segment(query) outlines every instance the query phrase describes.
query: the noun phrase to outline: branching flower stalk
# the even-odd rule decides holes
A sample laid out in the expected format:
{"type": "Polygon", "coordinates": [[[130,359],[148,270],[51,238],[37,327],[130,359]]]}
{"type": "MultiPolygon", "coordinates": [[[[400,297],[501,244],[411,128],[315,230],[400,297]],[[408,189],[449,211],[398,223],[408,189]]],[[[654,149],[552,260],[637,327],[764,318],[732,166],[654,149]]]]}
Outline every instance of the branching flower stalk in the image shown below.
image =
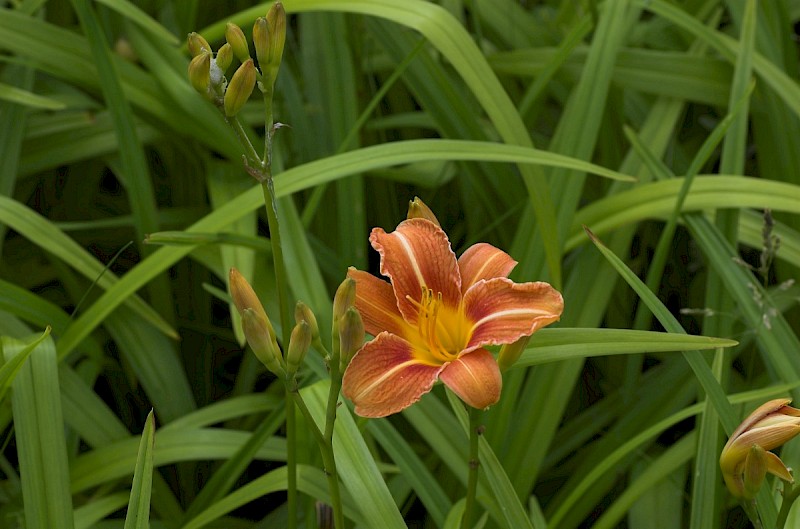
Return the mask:
{"type": "Polygon", "coordinates": [[[273,151],[273,136],[281,124],[274,123],[273,110],[274,85],[280,65],[285,42],[286,16],[281,3],[277,2],[269,10],[266,17],[259,17],[254,24],[253,41],[258,67],[254,64],[245,35],[237,25],[229,23],[226,28],[226,44],[220,48],[215,56],[207,41],[196,33],[189,34],[189,48],[193,58],[188,70],[192,86],[218,107],[243,147],[243,168],[261,185],[267,216],[277,288],[284,355],[278,345],[274,330],[260,302],[249,284],[235,269],[231,269],[230,286],[234,302],[242,317],[242,325],[249,344],[261,362],[284,383],[286,395],[287,486],[288,529],[297,529],[296,406],[304,417],[320,449],[329,486],[336,529],[344,529],[344,519],[333,448],[334,426],[343,373],[347,363],[363,342],[364,328],[357,310],[353,308],[355,283],[347,278],[341,288],[349,302],[339,300],[340,313],[334,312],[333,355],[321,344],[316,320],[312,312],[299,302],[294,313],[295,324],[290,337],[291,316],[288,301],[288,278],[283,255],[272,169],[273,151]],[[330,370],[331,380],[324,429],[318,427],[299,391],[297,373],[308,349],[312,346],[324,354],[330,370]],[[263,156],[258,154],[238,116],[256,87],[261,92],[264,106],[265,136],[263,156]],[[234,56],[242,63],[228,82],[224,76],[234,56]]]}

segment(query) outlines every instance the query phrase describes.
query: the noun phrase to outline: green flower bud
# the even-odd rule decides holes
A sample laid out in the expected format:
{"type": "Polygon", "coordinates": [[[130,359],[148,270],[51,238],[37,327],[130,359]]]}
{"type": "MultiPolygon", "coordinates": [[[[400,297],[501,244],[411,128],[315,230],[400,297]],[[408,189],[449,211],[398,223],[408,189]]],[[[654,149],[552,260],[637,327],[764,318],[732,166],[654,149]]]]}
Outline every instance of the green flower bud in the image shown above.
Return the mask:
{"type": "Polygon", "coordinates": [[[188,35],[187,44],[188,42],[188,48],[192,57],[196,57],[205,51],[209,53],[213,51],[211,47],[207,41],[198,33],[193,32],[188,35]]]}
{"type": "Polygon", "coordinates": [[[188,68],[188,76],[191,84],[200,94],[207,95],[210,83],[210,72],[211,54],[207,51],[194,57],[191,61],[188,68]]]}
{"type": "Polygon", "coordinates": [[[345,313],[348,309],[354,306],[356,297],[356,284],[355,280],[347,276],[337,289],[334,299],[333,306],[333,317],[334,325],[345,313]]]}
{"type": "Polygon", "coordinates": [[[415,197],[409,204],[407,216],[408,219],[417,218],[422,218],[432,222],[437,226],[441,227],[440,223],[432,211],[419,197],[415,197]]]}
{"type": "Polygon", "coordinates": [[[295,319],[296,323],[300,323],[302,321],[308,322],[312,335],[312,343],[319,339],[319,330],[317,321],[315,315],[308,306],[301,301],[298,301],[295,308],[295,319]]]}
{"type": "Polygon", "coordinates": [[[266,18],[268,23],[269,33],[269,52],[268,63],[270,71],[270,76],[274,80],[280,66],[285,45],[286,29],[286,14],[281,2],[276,2],[269,10],[266,18]]]}
{"type": "Polygon", "coordinates": [[[233,56],[233,51],[231,46],[229,43],[225,43],[218,51],[215,60],[217,65],[223,73],[229,68],[232,62],[233,56]]]}
{"type": "Polygon", "coordinates": [[[285,372],[283,360],[275,338],[267,319],[257,309],[247,308],[242,313],[242,328],[248,343],[256,356],[263,365],[272,373],[282,378],[285,377],[285,372]]]}
{"type": "Polygon", "coordinates": [[[255,20],[253,31],[253,39],[254,47],[259,66],[263,74],[266,70],[269,63],[269,31],[267,19],[263,17],[260,17],[255,20]]]}
{"type": "Polygon", "coordinates": [[[287,372],[287,376],[292,377],[302,363],[310,346],[312,338],[312,332],[309,324],[305,321],[300,321],[293,329],[288,347],[286,356],[287,372]]]}
{"type": "Polygon", "coordinates": [[[254,88],[256,80],[256,71],[252,59],[247,59],[236,71],[228,85],[227,89],[224,96],[224,108],[226,116],[231,117],[239,113],[242,108],[249,98],[254,88]]]}
{"type": "Polygon", "coordinates": [[[517,361],[529,342],[531,336],[524,336],[512,343],[503,345],[500,350],[497,361],[501,372],[505,371],[513,365],[517,361]]]}
{"type": "Polygon", "coordinates": [[[234,54],[240,62],[244,62],[251,57],[250,56],[247,40],[241,28],[234,23],[228,22],[226,26],[225,35],[227,43],[230,44],[234,54]]]}
{"type": "Polygon", "coordinates": [[[344,314],[339,321],[340,359],[340,372],[343,372],[356,352],[361,348],[364,342],[365,330],[361,315],[355,307],[350,307],[344,314]]]}

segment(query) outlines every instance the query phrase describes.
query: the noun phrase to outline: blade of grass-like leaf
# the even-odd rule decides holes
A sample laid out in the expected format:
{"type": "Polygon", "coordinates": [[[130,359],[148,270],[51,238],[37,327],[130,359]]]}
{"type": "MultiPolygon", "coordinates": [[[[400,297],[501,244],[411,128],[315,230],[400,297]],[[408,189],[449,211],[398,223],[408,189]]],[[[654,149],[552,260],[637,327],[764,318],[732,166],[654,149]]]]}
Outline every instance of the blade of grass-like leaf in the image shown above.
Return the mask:
{"type": "Polygon", "coordinates": [[[538,331],[513,367],[523,367],[576,358],[622,354],[632,354],[650,352],[684,351],[736,346],[737,342],[733,340],[683,334],[615,329],[599,329],[557,328],[538,331]]]}
{"type": "MultiPolygon", "coordinates": [[[[769,209],[800,214],[800,186],[761,178],[721,175],[699,175],[692,184],[692,192],[688,194],[683,206],[683,212],[692,212],[709,209],[740,208],[769,209]]],[[[582,209],[575,217],[571,230],[572,234],[565,247],[572,250],[582,242],[582,237],[579,233],[581,224],[590,225],[595,233],[600,234],[620,226],[651,218],[667,218],[674,206],[674,201],[682,185],[682,180],[678,178],[644,184],[597,201],[582,209]]]]}
{"type": "Polygon", "coordinates": [[[96,0],[96,3],[103,4],[150,32],[169,43],[175,45],[179,44],[179,39],[168,30],[134,4],[125,0],[96,0]]]}
{"type": "Polygon", "coordinates": [[[139,447],[125,522],[124,529],[149,529],[150,500],[152,485],[155,432],[155,419],[152,409],[147,416],[139,447]]]}
{"type": "Polygon", "coordinates": [[[0,100],[3,100],[25,106],[50,110],[62,110],[66,105],[59,101],[46,97],[38,95],[28,91],[4,83],[0,83],[0,100]]]}
{"type": "Polygon", "coordinates": [[[12,358],[6,359],[0,369],[0,403],[4,400],[5,396],[18,373],[30,355],[41,342],[50,335],[51,328],[47,327],[41,336],[35,339],[18,352],[12,358]]]}
{"type": "MultiPolygon", "coordinates": [[[[111,115],[118,141],[120,166],[115,172],[124,183],[133,217],[138,241],[142,241],[147,233],[158,231],[158,218],[154,192],[149,170],[141,142],[138,136],[132,110],[122,88],[122,81],[113,63],[106,38],[93,9],[88,0],[71,0],[76,13],[89,43],[99,83],[107,108],[111,115]]],[[[171,287],[165,276],[160,276],[148,285],[151,301],[162,314],[171,315],[174,310],[171,287]]],[[[151,249],[139,244],[140,251],[146,255],[151,249]]]]}
{"type": "MultiPolygon", "coordinates": [[[[97,280],[97,284],[106,290],[118,281],[112,272],[106,270],[91,254],[38,213],[18,202],[7,197],[0,196],[0,221],[63,261],[92,281],[97,280]]],[[[140,315],[168,336],[177,339],[177,334],[161,316],[137,296],[124,300],[140,315]]]]}
{"type": "Polygon", "coordinates": [[[401,472],[425,507],[428,514],[438,526],[446,525],[445,520],[456,508],[442,489],[436,478],[424,464],[402,436],[388,420],[373,420],[368,423],[369,431],[397,465],[401,472]]]}
{"type": "MultiPolygon", "coordinates": [[[[211,505],[192,520],[182,526],[182,529],[200,529],[228,513],[246,504],[270,493],[285,490],[287,475],[285,466],[271,471],[236,490],[221,500],[211,505]]],[[[328,503],[330,499],[327,494],[326,479],[321,470],[300,464],[297,468],[297,481],[298,489],[312,497],[328,503]]],[[[373,527],[364,521],[355,501],[345,492],[343,499],[343,508],[347,517],[355,521],[359,527],[373,527]]]]}
{"type": "MultiPolygon", "coordinates": [[[[163,432],[159,432],[159,448],[154,455],[154,466],[160,466],[178,462],[205,459],[225,459],[231,457],[251,436],[251,432],[247,432],[216,428],[201,428],[197,429],[163,432]]],[[[140,438],[136,436],[126,438],[96,449],[80,456],[74,460],[71,469],[71,489],[76,493],[98,485],[132,475],[135,465],[140,438]]],[[[285,459],[285,439],[272,437],[260,447],[256,458],[260,460],[279,461],[285,459]]]]}
{"type": "MultiPolygon", "coordinates": [[[[454,140],[412,140],[365,148],[309,163],[283,172],[275,177],[275,187],[277,196],[283,196],[351,174],[367,171],[371,169],[429,159],[487,159],[499,161],[496,157],[499,151],[509,154],[516,149],[525,149],[527,161],[552,165],[583,166],[588,171],[587,165],[592,166],[591,172],[608,174],[612,171],[566,157],[520,147],[482,142],[466,142],[454,140]]],[[[82,339],[101,323],[110,312],[154,277],[191,252],[190,247],[160,249],[126,274],[123,284],[104,293],[93,306],[86,310],[59,339],[59,355],[63,356],[72,351],[82,339]]],[[[263,205],[263,198],[260,187],[256,186],[245,192],[192,225],[187,231],[191,233],[219,230],[263,205]]],[[[0,196],[0,221],[15,220],[11,215],[4,216],[5,201],[0,196]]],[[[26,210],[15,202],[8,200],[16,209],[26,210]]],[[[75,245],[81,255],[86,253],[79,246],[75,245]]],[[[31,217],[32,211],[25,216],[31,217]]]]}
{"type": "MultiPolygon", "coordinates": [[[[519,500],[518,496],[500,463],[485,438],[481,436],[479,440],[479,448],[480,470],[485,476],[486,480],[494,495],[495,500],[505,519],[508,528],[521,529],[528,528],[533,529],[532,522],[519,500]]],[[[469,432],[469,420],[463,404],[451,391],[447,390],[447,396],[455,415],[465,432],[469,432]]]]}
{"type": "Polygon", "coordinates": [[[124,492],[120,492],[103,497],[97,498],[75,509],[74,517],[75,521],[75,529],[89,529],[96,526],[96,524],[110,515],[119,510],[124,508],[128,503],[130,494],[124,492]]]}
{"type": "MultiPolygon", "coordinates": [[[[582,495],[604,474],[611,471],[618,462],[633,455],[639,446],[676,424],[699,413],[703,410],[703,403],[697,403],[669,416],[620,444],[618,448],[601,462],[592,468],[584,477],[582,481],[569,492],[568,499],[562,503],[548,522],[554,527],[564,518],[575,503],[580,501],[582,495]]],[[[730,396],[730,404],[726,397],[725,403],[730,407],[732,403],[759,401],[785,392],[790,385],[785,385],[779,388],[767,388],[730,396]]]]}
{"type": "MultiPolygon", "coordinates": [[[[598,249],[626,282],[634,289],[642,301],[647,304],[650,309],[665,329],[669,332],[680,334],[686,334],[681,325],[662,303],[622,261],[605,247],[602,243],[589,229],[585,228],[587,234],[598,249]]],[[[683,354],[719,415],[721,423],[728,434],[732,433],[738,424],[735,412],[728,402],[723,390],[713,375],[703,356],[698,351],[690,351],[683,354]]]]}
{"type": "MultiPolygon", "coordinates": [[[[30,355],[29,360],[14,380],[12,406],[17,450],[19,462],[26,526],[31,529],[72,529],[74,525],[72,499],[69,489],[69,470],[59,389],[57,359],[53,340],[48,337],[37,346],[30,355]]],[[[27,343],[12,339],[3,338],[3,351],[6,361],[10,361],[25,349],[27,343]]]]}
{"type": "MultiPolygon", "coordinates": [[[[733,64],[740,52],[740,45],[738,41],[719,32],[705,26],[680,8],[663,0],[636,0],[640,6],[664,18],[685,29],[706,42],[733,64]]],[[[752,58],[753,69],[781,98],[785,103],[796,115],[800,117],[800,86],[778,67],[759,53],[754,52],[752,58]]]]}
{"type": "MultiPolygon", "coordinates": [[[[338,408],[335,426],[334,445],[337,470],[342,483],[353,498],[358,498],[359,509],[368,527],[394,528],[405,529],[405,523],[376,465],[372,455],[362,437],[360,432],[347,407],[343,406],[338,408]]],[[[317,423],[321,425],[324,421],[328,392],[328,380],[322,380],[309,387],[301,389],[301,393],[317,423]]]]}

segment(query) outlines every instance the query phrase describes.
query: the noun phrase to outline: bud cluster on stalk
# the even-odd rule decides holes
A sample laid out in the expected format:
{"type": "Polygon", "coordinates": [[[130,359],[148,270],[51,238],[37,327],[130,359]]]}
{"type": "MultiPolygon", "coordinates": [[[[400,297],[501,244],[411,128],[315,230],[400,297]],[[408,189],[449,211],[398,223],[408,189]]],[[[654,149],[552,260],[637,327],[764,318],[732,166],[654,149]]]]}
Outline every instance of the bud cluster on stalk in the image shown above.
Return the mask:
{"type": "MultiPolygon", "coordinates": [[[[295,305],[295,325],[283,355],[277,340],[277,336],[264,308],[252,287],[236,268],[231,268],[229,278],[229,287],[233,302],[242,319],[242,329],[248,343],[256,356],[267,369],[278,377],[291,381],[303,363],[307,353],[312,346],[319,351],[324,351],[320,339],[319,329],[316,317],[307,305],[300,301],[295,305]]],[[[363,322],[359,313],[355,306],[355,281],[347,277],[338,288],[333,302],[333,355],[329,360],[337,361],[339,372],[343,372],[352,357],[363,345],[365,332],[363,322]]]]}
{"type": "Polygon", "coordinates": [[[251,55],[247,38],[239,26],[231,22],[226,25],[225,36],[226,41],[215,54],[207,40],[197,33],[190,33],[188,37],[188,48],[192,57],[187,71],[191,85],[200,93],[224,110],[226,116],[232,117],[238,114],[250,97],[258,82],[261,91],[271,90],[279,68],[285,43],[286,29],[286,15],[281,2],[276,2],[269,10],[266,17],[259,17],[254,24],[253,33],[253,42],[258,64],[258,69],[251,55]],[[232,64],[234,56],[240,64],[228,81],[224,75],[232,64]]]}

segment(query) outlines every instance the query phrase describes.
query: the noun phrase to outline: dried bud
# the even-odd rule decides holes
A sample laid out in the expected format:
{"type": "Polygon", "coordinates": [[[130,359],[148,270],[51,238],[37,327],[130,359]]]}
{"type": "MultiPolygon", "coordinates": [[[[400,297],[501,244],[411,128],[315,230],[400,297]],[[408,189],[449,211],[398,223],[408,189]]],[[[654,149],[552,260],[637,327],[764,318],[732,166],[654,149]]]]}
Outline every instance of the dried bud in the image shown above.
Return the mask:
{"type": "Polygon", "coordinates": [[[503,345],[500,350],[497,361],[501,372],[505,371],[511,367],[517,361],[529,342],[531,336],[524,336],[512,343],[503,345]]]}
{"type": "Polygon", "coordinates": [[[356,281],[350,277],[346,277],[339,286],[336,292],[333,303],[333,318],[334,326],[336,325],[338,320],[343,316],[348,309],[354,306],[356,295],[356,281]]]}
{"type": "Polygon", "coordinates": [[[317,321],[315,315],[308,306],[301,301],[298,301],[295,308],[295,320],[297,324],[304,320],[309,325],[312,335],[312,342],[319,339],[319,330],[317,321]]]}
{"type": "Polygon", "coordinates": [[[246,308],[242,313],[242,328],[248,343],[256,356],[263,365],[272,373],[282,378],[285,377],[285,372],[283,360],[273,332],[268,320],[263,314],[252,308],[246,308]]]}
{"type": "Polygon", "coordinates": [[[344,314],[338,322],[339,328],[340,352],[340,371],[343,372],[356,352],[361,348],[364,342],[365,329],[363,321],[358,310],[351,306],[344,314]]]}
{"type": "Polygon", "coordinates": [[[437,226],[441,227],[438,220],[432,211],[419,197],[415,197],[409,204],[407,216],[408,219],[417,218],[422,218],[431,221],[437,226]]]}
{"type": "Polygon", "coordinates": [[[188,68],[188,76],[191,84],[200,94],[207,95],[210,83],[210,77],[211,55],[209,52],[203,52],[192,59],[188,68]]]}
{"type": "Polygon", "coordinates": [[[244,62],[251,57],[250,56],[247,40],[241,28],[234,23],[228,22],[226,26],[225,37],[228,44],[230,44],[234,54],[240,62],[244,62]]]}
{"type": "Polygon", "coordinates": [[[233,76],[227,87],[224,98],[224,108],[226,116],[231,117],[239,113],[249,98],[255,85],[256,79],[256,73],[254,64],[252,59],[247,59],[236,71],[233,76]]]}
{"type": "Polygon", "coordinates": [[[290,378],[294,374],[302,363],[310,346],[312,338],[312,332],[309,324],[305,321],[300,321],[294,328],[292,332],[286,355],[287,374],[290,378]]]}
{"type": "Polygon", "coordinates": [[[226,43],[219,49],[215,58],[216,64],[223,73],[229,68],[232,62],[233,56],[233,52],[232,48],[230,44],[226,43]]]}
{"type": "Polygon", "coordinates": [[[210,53],[213,51],[211,47],[207,41],[198,33],[193,32],[188,35],[187,44],[188,42],[188,48],[192,57],[196,57],[205,51],[206,52],[210,53]]]}

